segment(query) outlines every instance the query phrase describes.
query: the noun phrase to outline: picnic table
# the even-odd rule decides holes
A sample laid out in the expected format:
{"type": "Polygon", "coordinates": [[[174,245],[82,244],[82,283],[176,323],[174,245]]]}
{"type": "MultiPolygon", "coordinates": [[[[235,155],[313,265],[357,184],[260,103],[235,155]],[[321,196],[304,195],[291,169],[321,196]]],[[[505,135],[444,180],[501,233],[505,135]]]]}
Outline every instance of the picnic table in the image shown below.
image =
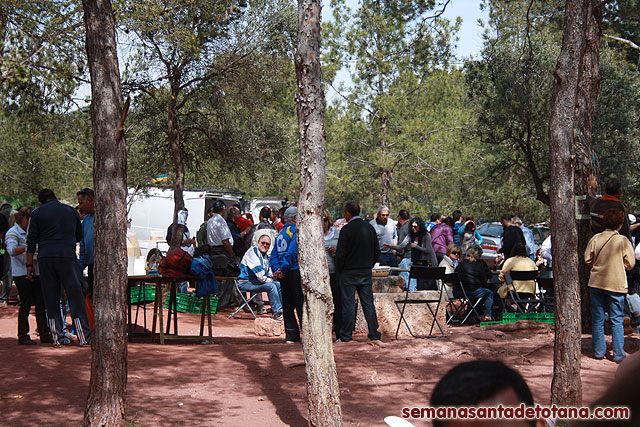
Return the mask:
{"type": "MultiPolygon", "coordinates": [[[[192,275],[186,275],[175,277],[159,274],[149,274],[128,276],[128,331],[129,341],[135,336],[151,336],[151,342],[155,341],[156,328],[158,325],[159,344],[164,344],[166,340],[196,340],[202,342],[206,340],[212,343],[212,323],[210,303],[210,298],[204,296],[201,306],[201,312],[200,332],[198,336],[178,334],[177,302],[176,297],[178,284],[182,282],[189,282],[195,285],[197,277],[192,275]],[[153,306],[153,319],[151,332],[134,333],[133,329],[137,321],[137,308],[135,322],[133,318],[132,313],[131,288],[147,284],[155,285],[155,296],[153,306]],[[170,293],[166,329],[166,333],[163,327],[164,322],[163,307],[163,297],[162,288],[164,284],[170,293]],[[204,328],[205,314],[208,322],[208,336],[204,337],[204,328]],[[175,332],[171,333],[171,323],[175,332]]],[[[236,280],[236,277],[218,276],[215,280],[236,280]]],[[[139,296],[138,303],[146,304],[146,298],[141,301],[139,296]]],[[[146,316],[144,316],[145,327],[146,329],[146,316]]]]}

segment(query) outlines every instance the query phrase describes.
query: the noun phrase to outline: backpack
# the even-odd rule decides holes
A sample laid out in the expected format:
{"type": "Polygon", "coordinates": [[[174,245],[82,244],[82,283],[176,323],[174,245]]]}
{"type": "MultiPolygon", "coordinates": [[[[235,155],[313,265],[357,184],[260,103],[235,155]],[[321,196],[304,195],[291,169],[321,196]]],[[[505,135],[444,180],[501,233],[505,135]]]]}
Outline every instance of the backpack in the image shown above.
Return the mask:
{"type": "Polygon", "coordinates": [[[184,275],[189,272],[193,258],[186,252],[182,249],[178,247],[168,252],[166,256],[163,258],[158,266],[159,273],[174,277],[179,277],[184,275]]]}

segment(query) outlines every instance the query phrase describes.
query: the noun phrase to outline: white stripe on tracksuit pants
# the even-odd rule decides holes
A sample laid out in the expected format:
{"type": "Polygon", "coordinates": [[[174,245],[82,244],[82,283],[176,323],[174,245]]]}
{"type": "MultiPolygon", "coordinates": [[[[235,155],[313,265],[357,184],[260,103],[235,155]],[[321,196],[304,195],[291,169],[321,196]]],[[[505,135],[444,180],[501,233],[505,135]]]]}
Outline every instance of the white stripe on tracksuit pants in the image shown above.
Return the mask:
{"type": "Polygon", "coordinates": [[[76,259],[52,257],[39,259],[41,284],[50,328],[55,345],[60,345],[59,339],[64,337],[63,329],[65,325],[60,314],[61,285],[66,292],[70,312],[79,342],[82,346],[90,341],[91,333],[86,313],[84,296],[82,292],[80,268],[76,259]]]}

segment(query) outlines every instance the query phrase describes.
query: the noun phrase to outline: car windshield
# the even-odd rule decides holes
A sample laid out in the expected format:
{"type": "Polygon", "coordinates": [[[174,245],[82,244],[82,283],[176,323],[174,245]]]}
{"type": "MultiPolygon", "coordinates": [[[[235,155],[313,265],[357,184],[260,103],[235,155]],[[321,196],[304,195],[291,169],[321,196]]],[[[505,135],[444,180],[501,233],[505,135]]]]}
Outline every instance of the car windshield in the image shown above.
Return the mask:
{"type": "Polygon", "coordinates": [[[483,236],[496,237],[500,237],[503,232],[503,228],[500,224],[486,223],[481,225],[477,229],[478,233],[483,236]]]}
{"type": "Polygon", "coordinates": [[[534,240],[536,244],[541,245],[544,240],[550,235],[550,229],[547,227],[534,227],[532,229],[534,236],[534,240]]]}

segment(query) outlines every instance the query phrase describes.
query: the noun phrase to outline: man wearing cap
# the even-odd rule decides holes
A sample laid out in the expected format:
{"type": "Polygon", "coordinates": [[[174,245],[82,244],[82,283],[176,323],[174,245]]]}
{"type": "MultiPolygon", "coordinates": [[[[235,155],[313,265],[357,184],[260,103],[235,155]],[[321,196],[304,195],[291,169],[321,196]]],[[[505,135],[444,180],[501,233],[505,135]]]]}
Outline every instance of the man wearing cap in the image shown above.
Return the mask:
{"type": "Polygon", "coordinates": [[[300,330],[302,319],[302,312],[304,297],[301,287],[301,282],[298,261],[298,254],[296,228],[295,224],[298,208],[289,206],[284,213],[285,225],[276,239],[275,246],[272,251],[270,263],[274,272],[274,277],[280,278],[286,344],[300,342],[300,330]],[[294,314],[297,310],[298,321],[294,314]]]}
{"type": "Polygon", "coordinates": [[[211,253],[215,255],[226,254],[228,258],[232,260],[235,259],[235,254],[233,250],[233,238],[226,222],[224,218],[226,207],[222,200],[216,200],[213,206],[213,214],[209,219],[207,223],[207,239],[208,243],[211,247],[211,253]]]}

